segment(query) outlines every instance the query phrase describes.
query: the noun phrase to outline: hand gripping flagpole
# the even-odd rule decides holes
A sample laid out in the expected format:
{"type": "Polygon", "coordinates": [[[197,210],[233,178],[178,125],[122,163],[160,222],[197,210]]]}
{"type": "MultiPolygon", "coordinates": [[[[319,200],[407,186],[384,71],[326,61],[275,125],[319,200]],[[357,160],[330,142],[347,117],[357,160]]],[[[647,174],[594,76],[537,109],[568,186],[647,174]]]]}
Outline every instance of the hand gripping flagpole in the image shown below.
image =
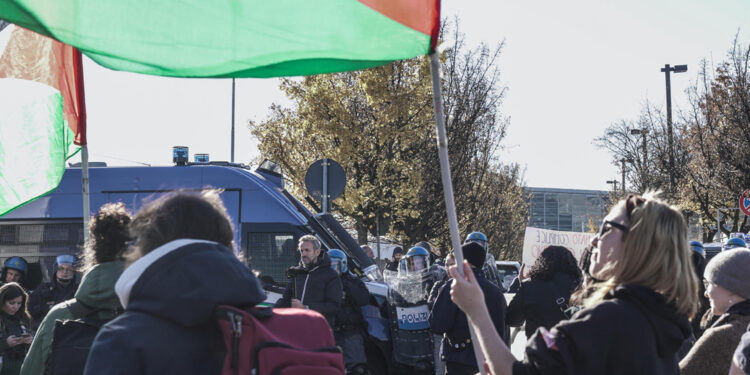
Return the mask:
{"type": "MultiPolygon", "coordinates": [[[[463,276],[463,256],[459,237],[457,218],[455,207],[448,153],[448,142],[446,133],[442,94],[441,89],[440,66],[438,54],[435,50],[429,53],[432,82],[433,100],[437,133],[437,139],[442,181],[451,238],[451,243],[454,250],[454,254],[459,274],[463,276]]],[[[469,329],[478,367],[482,375],[486,375],[484,364],[485,360],[480,346],[476,339],[476,335],[470,323],[469,329]]]]}

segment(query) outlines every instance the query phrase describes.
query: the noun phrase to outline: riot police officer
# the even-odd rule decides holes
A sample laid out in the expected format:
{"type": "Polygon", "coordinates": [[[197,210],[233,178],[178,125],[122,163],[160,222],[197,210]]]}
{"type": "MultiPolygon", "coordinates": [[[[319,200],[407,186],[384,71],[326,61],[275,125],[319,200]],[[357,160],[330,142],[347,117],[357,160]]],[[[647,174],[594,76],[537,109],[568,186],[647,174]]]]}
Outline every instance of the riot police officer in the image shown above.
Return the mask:
{"type": "Polygon", "coordinates": [[[346,254],[340,249],[332,249],[327,252],[331,260],[331,267],[340,275],[343,286],[344,297],[341,308],[337,313],[333,330],[337,345],[342,348],[347,373],[356,375],[369,374],[367,367],[367,360],[364,350],[364,342],[362,334],[366,328],[366,324],[360,308],[369,302],[369,292],[363,281],[349,273],[346,254]]]}
{"type": "Polygon", "coordinates": [[[467,235],[464,244],[472,242],[482,245],[487,255],[482,269],[487,280],[493,283],[505,291],[502,281],[498,273],[495,258],[489,251],[487,237],[481,232],[476,231],[467,235]]]}
{"type": "Polygon", "coordinates": [[[28,262],[24,258],[15,256],[9,258],[5,261],[3,266],[0,285],[6,283],[12,282],[16,282],[22,285],[26,289],[24,282],[28,272],[28,262]]]}
{"type": "Polygon", "coordinates": [[[75,277],[74,265],[76,261],[74,255],[64,254],[56,257],[53,267],[53,277],[51,281],[41,285],[30,294],[28,308],[30,313],[34,319],[35,327],[40,322],[49,311],[51,307],[59,303],[73,298],[78,287],[75,277]]]}

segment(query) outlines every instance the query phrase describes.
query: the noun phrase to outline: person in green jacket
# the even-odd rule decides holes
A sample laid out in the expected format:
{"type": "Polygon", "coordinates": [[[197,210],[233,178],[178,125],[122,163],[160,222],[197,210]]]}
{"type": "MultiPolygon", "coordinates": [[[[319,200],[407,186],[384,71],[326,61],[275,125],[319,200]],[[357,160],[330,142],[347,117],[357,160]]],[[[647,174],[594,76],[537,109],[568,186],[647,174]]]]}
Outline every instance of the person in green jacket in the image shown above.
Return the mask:
{"type": "Polygon", "coordinates": [[[2,355],[2,368],[0,371],[0,375],[15,375],[19,374],[20,368],[30,344],[32,340],[29,330],[31,325],[31,316],[27,309],[28,296],[23,288],[17,282],[10,282],[0,287],[0,355],[2,355]]]}
{"type": "Polygon", "coordinates": [[[20,374],[31,375],[44,375],[47,359],[50,353],[55,324],[56,320],[66,320],[79,318],[73,316],[71,305],[75,302],[97,312],[91,317],[108,320],[113,318],[123,309],[113,287],[125,267],[121,256],[127,248],[127,242],[131,239],[128,227],[133,218],[123,203],[109,203],[102,206],[98,213],[92,219],[89,226],[90,238],[84,249],[82,267],[85,272],[74,298],[54,306],[42,321],[21,368],[20,374]]]}

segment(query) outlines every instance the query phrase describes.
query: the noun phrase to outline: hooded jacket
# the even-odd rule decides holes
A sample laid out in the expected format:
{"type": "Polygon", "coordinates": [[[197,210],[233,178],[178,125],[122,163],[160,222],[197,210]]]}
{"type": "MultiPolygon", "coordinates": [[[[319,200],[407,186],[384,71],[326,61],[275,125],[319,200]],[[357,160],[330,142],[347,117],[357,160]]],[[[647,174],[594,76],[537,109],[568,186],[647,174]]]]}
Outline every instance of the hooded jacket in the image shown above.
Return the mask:
{"type": "Polygon", "coordinates": [[[698,374],[702,375],[719,374],[723,375],[728,373],[732,361],[732,357],[736,347],[750,323],[750,300],[746,300],[730,307],[725,314],[721,315],[718,319],[710,328],[706,329],[702,336],[695,343],[685,358],[679,363],[681,374],[687,375],[698,374]]]}
{"type": "Polygon", "coordinates": [[[264,300],[265,294],[258,281],[247,266],[240,262],[231,250],[214,242],[189,239],[180,239],[165,244],[151,251],[126,268],[116,283],[115,289],[121,303],[126,309],[125,313],[103,326],[92,346],[84,374],[146,374],[219,374],[223,358],[220,334],[214,325],[213,312],[217,305],[252,306],[264,300]]]}
{"type": "MultiPolygon", "coordinates": [[[[429,317],[430,328],[437,334],[443,334],[444,336],[441,346],[441,358],[447,362],[454,362],[469,366],[477,366],[473,346],[471,342],[467,318],[464,312],[451,300],[450,292],[452,281],[447,281],[441,288],[435,301],[429,317]]],[[[482,268],[471,268],[484,294],[485,303],[497,332],[508,346],[509,340],[509,333],[505,324],[507,305],[501,289],[486,279],[482,268]]]]}
{"type": "Polygon", "coordinates": [[[508,307],[507,322],[508,326],[519,327],[525,323],[525,332],[528,339],[539,327],[550,328],[566,317],[563,311],[568,308],[568,303],[572,292],[580,283],[580,279],[566,273],[557,272],[548,280],[533,278],[521,282],[520,287],[508,307]]]}
{"type": "Polygon", "coordinates": [[[340,309],[343,299],[343,285],[337,272],[331,268],[331,262],[327,253],[321,252],[317,262],[308,267],[302,263],[297,267],[291,267],[288,272],[290,278],[282,297],[276,302],[276,307],[291,307],[291,299],[296,298],[304,305],[322,314],[327,320],[329,324],[333,329],[336,315],[340,309]]]}
{"type": "Polygon", "coordinates": [[[653,375],[680,374],[676,354],[684,341],[691,333],[688,317],[678,314],[673,306],[667,303],[663,296],[644,286],[630,284],[618,287],[608,294],[605,300],[592,307],[580,311],[570,320],[562,321],[550,330],[540,329],[528,340],[524,360],[513,364],[513,375],[568,374],[592,375],[597,374],[648,374],[653,375]]]}
{"type": "Polygon", "coordinates": [[[52,342],[55,320],[63,320],[75,319],[70,308],[71,304],[76,301],[94,310],[98,310],[92,317],[99,319],[110,319],[114,317],[117,311],[122,309],[118,298],[115,292],[115,284],[123,270],[123,261],[114,261],[95,265],[83,277],[79,287],[75,294],[75,298],[55,305],[45,317],[41,323],[22,366],[20,374],[27,375],[35,375],[44,373],[52,342]]]}

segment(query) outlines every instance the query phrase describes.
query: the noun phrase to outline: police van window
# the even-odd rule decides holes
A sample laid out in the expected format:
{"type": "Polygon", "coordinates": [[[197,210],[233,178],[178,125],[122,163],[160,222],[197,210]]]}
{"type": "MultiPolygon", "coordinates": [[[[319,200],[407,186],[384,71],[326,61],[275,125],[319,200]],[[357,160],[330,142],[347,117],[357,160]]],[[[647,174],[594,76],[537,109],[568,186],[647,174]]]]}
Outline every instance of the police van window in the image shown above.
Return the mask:
{"type": "Polygon", "coordinates": [[[249,257],[248,262],[252,269],[259,274],[260,279],[265,282],[273,283],[279,285],[285,285],[287,281],[286,272],[289,267],[298,264],[300,259],[295,238],[291,233],[248,233],[248,253],[249,257]]]}

